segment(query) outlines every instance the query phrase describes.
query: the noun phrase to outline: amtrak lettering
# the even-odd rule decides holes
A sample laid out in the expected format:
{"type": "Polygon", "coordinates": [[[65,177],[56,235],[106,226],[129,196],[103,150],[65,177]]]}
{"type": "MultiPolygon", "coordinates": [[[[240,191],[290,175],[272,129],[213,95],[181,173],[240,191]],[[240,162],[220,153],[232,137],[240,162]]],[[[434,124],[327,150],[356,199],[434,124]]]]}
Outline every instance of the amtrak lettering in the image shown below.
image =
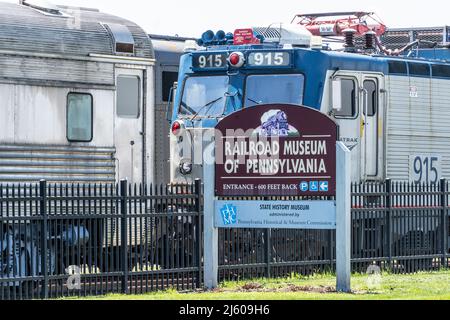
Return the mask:
{"type": "Polygon", "coordinates": [[[337,139],[337,126],[332,120],[322,113],[307,107],[288,105],[259,105],[232,114],[221,121],[216,128],[216,196],[328,196],[335,195],[335,163],[336,159],[335,146],[337,139]]]}

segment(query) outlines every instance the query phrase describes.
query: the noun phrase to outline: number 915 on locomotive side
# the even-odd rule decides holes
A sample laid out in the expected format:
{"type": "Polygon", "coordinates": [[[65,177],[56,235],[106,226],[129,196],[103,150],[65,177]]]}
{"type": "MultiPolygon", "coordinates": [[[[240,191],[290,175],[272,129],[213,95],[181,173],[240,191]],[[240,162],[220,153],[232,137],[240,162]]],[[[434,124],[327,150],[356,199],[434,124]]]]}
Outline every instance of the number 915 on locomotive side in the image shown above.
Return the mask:
{"type": "Polygon", "coordinates": [[[431,154],[426,155],[423,154],[419,155],[410,155],[410,182],[413,182],[417,184],[437,184],[442,176],[441,156],[436,154],[430,155],[431,154]]]}

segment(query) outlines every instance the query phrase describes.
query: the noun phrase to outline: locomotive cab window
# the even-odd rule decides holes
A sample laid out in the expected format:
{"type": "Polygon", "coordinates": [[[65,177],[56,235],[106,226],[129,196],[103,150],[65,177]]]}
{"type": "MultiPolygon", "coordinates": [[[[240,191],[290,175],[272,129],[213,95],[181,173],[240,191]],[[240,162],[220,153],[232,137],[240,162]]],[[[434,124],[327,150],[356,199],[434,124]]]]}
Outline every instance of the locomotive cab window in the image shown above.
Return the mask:
{"type": "Polygon", "coordinates": [[[223,115],[226,101],[226,94],[228,90],[229,76],[203,76],[201,77],[190,77],[186,79],[184,86],[182,99],[179,111],[180,115],[190,118],[194,116],[197,118],[204,117],[218,117],[223,115]]]}
{"type": "Polygon", "coordinates": [[[356,103],[356,86],[354,81],[350,79],[341,78],[341,92],[342,104],[341,109],[335,112],[335,118],[355,118],[357,114],[356,103]]]}
{"type": "Polygon", "coordinates": [[[245,99],[245,107],[251,107],[262,104],[279,103],[283,103],[301,105],[303,101],[304,75],[299,74],[275,75],[252,75],[247,77],[245,99]]]}
{"type": "Polygon", "coordinates": [[[67,97],[67,139],[71,142],[90,142],[93,138],[93,98],[91,94],[77,93],[69,93],[67,97]]]}
{"type": "Polygon", "coordinates": [[[117,115],[122,118],[132,118],[136,119],[139,118],[140,92],[140,81],[139,77],[135,76],[128,76],[122,75],[117,77],[117,115]]]}

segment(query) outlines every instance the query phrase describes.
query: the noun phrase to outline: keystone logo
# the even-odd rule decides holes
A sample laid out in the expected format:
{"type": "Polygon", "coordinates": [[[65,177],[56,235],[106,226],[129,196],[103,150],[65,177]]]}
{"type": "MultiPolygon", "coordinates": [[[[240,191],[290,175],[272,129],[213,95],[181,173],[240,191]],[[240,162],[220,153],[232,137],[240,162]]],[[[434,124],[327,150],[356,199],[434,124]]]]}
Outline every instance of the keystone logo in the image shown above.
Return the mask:
{"type": "Polygon", "coordinates": [[[227,225],[232,225],[237,223],[237,208],[229,203],[222,208],[220,212],[221,212],[222,222],[223,220],[224,225],[229,226],[227,225]]]}

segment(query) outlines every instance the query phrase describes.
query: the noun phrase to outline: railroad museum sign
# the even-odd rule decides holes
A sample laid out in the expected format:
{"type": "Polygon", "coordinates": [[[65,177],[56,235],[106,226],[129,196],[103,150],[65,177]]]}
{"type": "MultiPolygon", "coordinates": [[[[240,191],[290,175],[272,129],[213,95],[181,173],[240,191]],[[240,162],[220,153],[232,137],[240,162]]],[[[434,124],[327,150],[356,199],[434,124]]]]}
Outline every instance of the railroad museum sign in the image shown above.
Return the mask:
{"type": "Polygon", "coordinates": [[[305,107],[290,105],[275,104],[273,105],[260,105],[237,112],[227,117],[218,124],[215,131],[215,163],[206,162],[203,167],[204,185],[204,281],[206,288],[215,288],[218,284],[218,228],[295,229],[321,229],[336,230],[336,253],[337,291],[350,292],[351,205],[350,178],[351,154],[347,147],[338,140],[336,124],[326,116],[315,110],[305,107]],[[336,200],[288,201],[282,200],[287,196],[336,196],[336,200]],[[279,198],[281,200],[257,200],[266,196],[279,198]]]}
{"type": "Polygon", "coordinates": [[[216,128],[216,145],[215,192],[216,196],[334,196],[336,192],[336,153],[337,127],[335,123],[325,115],[311,108],[289,105],[273,104],[248,108],[230,115],[221,121],[216,128]]]}

